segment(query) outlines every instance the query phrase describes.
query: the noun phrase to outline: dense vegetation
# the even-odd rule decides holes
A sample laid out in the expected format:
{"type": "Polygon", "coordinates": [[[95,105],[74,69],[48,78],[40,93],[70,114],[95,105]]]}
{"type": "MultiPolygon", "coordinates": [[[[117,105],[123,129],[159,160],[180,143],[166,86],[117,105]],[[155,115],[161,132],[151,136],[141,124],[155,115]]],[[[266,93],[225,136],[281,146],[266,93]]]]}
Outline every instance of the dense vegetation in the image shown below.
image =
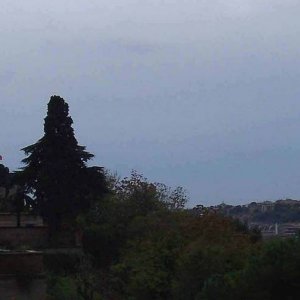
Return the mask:
{"type": "Polygon", "coordinates": [[[51,237],[60,234],[62,226],[82,233],[82,251],[75,250],[68,253],[48,253],[45,257],[45,263],[48,273],[48,297],[53,300],[107,300],[111,299],[118,300],[217,300],[247,300],[300,299],[300,241],[298,237],[282,240],[262,241],[260,234],[257,230],[251,230],[241,222],[223,214],[219,214],[212,210],[205,210],[201,213],[184,208],[188,198],[183,188],[179,187],[172,189],[160,183],[152,183],[135,171],[127,178],[120,179],[99,167],[88,167],[87,162],[93,155],[77,144],[72,127],[72,120],[68,114],[68,106],[62,98],[55,96],[50,99],[47,116],[45,120],[45,135],[36,143],[23,149],[27,156],[23,161],[26,167],[12,175],[4,166],[0,165],[0,186],[4,188],[2,195],[1,206],[2,211],[14,206],[17,213],[24,209],[41,214],[50,227],[51,237]],[[19,191],[10,198],[8,192],[12,185],[17,185],[19,191]]]}
{"type": "MultiPolygon", "coordinates": [[[[195,214],[190,210],[180,208],[172,210],[170,194],[161,197],[160,187],[150,182],[134,172],[131,177],[114,183],[110,194],[95,204],[88,214],[80,217],[79,221],[84,231],[83,245],[86,259],[74,273],[72,267],[68,273],[69,264],[54,285],[56,291],[61,289],[65,291],[72,286],[80,287],[81,293],[85,286],[86,294],[83,299],[192,299],[227,299],[266,300],[299,299],[300,271],[300,242],[298,237],[282,240],[262,241],[259,232],[249,230],[246,226],[238,221],[215,213],[195,214]]],[[[78,289],[70,289],[80,300],[78,289]]]]}

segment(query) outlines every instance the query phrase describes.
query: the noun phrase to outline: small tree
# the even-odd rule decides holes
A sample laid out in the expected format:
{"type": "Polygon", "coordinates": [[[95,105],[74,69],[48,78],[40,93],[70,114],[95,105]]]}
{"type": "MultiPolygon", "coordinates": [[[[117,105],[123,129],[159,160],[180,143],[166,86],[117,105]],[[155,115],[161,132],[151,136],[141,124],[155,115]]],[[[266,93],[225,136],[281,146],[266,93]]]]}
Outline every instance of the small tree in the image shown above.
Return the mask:
{"type": "Polygon", "coordinates": [[[56,96],[52,96],[48,105],[48,110],[44,125],[44,136],[34,144],[26,147],[22,149],[27,156],[22,162],[26,165],[22,170],[20,178],[25,187],[26,192],[34,195],[37,202],[37,208],[50,227],[50,231],[57,231],[60,227],[62,220],[74,220],[78,213],[83,211],[89,207],[90,201],[86,196],[97,191],[100,195],[104,190],[105,184],[103,172],[101,168],[88,168],[86,164],[93,156],[90,152],[85,151],[85,147],[78,145],[72,126],[73,121],[69,114],[69,107],[63,98],[56,96]],[[98,189],[94,186],[97,185],[98,189]]]}

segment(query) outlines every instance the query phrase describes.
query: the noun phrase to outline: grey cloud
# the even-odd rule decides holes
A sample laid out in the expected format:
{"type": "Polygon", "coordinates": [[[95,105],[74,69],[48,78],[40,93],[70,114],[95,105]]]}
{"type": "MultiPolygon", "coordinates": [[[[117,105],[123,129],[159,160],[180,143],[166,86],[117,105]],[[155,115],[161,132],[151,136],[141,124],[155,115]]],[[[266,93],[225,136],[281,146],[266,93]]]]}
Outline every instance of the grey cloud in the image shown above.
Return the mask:
{"type": "Polygon", "coordinates": [[[297,170],[299,142],[297,138],[300,126],[299,78],[300,60],[299,18],[300,2],[295,0],[232,0],[228,1],[194,0],[159,0],[63,1],[54,0],[46,4],[38,0],[19,1],[3,0],[0,5],[0,93],[1,113],[0,122],[1,152],[10,168],[18,168],[23,154],[18,149],[33,142],[42,135],[42,126],[47,102],[51,94],[59,94],[69,102],[78,140],[96,154],[95,162],[125,174],[134,167],[152,179],[164,181],[170,185],[183,184],[191,191],[191,205],[199,201],[214,203],[222,201],[243,202],[256,198],[300,197],[297,180],[300,175],[297,170]]]}

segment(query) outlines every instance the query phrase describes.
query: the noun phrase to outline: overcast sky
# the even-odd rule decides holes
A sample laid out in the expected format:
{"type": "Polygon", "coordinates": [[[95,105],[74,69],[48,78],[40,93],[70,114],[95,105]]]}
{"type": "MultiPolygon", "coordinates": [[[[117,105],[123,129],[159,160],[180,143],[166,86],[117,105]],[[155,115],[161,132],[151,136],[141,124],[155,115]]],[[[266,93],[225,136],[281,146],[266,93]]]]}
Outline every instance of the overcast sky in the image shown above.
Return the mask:
{"type": "Polygon", "coordinates": [[[272,200],[289,197],[300,199],[300,0],[95,0],[47,0],[0,0],[0,101],[1,105],[0,124],[0,153],[4,158],[3,162],[13,170],[21,166],[20,161],[24,156],[19,149],[34,142],[43,135],[43,121],[50,96],[56,94],[64,98],[69,103],[77,140],[96,156],[92,163],[103,166],[124,176],[134,168],[151,180],[165,183],[171,186],[182,185],[189,191],[190,206],[201,203],[208,205],[223,202],[235,204],[258,200],[272,200]]]}

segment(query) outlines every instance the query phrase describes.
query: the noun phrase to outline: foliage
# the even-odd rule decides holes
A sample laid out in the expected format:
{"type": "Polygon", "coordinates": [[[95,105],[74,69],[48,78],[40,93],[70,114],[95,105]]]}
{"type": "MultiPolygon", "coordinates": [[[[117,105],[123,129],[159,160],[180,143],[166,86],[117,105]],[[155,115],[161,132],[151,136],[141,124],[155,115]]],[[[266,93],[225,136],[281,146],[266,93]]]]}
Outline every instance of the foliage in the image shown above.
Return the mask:
{"type": "Polygon", "coordinates": [[[75,279],[76,284],[77,288],[77,293],[85,300],[95,300],[98,294],[97,291],[100,289],[101,285],[101,279],[100,272],[95,269],[89,256],[82,256],[79,264],[78,271],[76,274],[75,279]]]}
{"type": "Polygon", "coordinates": [[[98,265],[104,267],[108,267],[113,262],[118,260],[121,250],[124,247],[131,235],[130,229],[132,223],[138,218],[145,217],[159,212],[168,211],[170,208],[170,203],[174,203],[172,206],[179,210],[179,205],[174,204],[178,202],[183,205],[187,198],[182,188],[177,188],[173,190],[163,185],[151,183],[141,175],[133,171],[130,178],[125,178],[120,180],[115,176],[108,176],[109,178],[111,193],[95,204],[86,217],[87,222],[84,225],[83,246],[86,251],[94,256],[98,265]]]}
{"type": "Polygon", "coordinates": [[[274,240],[263,244],[261,248],[255,252],[253,256],[249,258],[248,262],[243,269],[236,272],[229,272],[223,276],[208,279],[202,293],[202,299],[225,299],[236,300],[240,299],[251,300],[275,300],[288,299],[293,300],[299,299],[300,294],[299,290],[300,284],[300,241],[294,238],[285,240],[274,240]]]}
{"type": "Polygon", "coordinates": [[[79,145],[74,135],[74,131],[72,127],[73,120],[69,115],[69,108],[64,99],[58,96],[52,96],[48,104],[48,110],[44,125],[44,136],[35,143],[22,149],[27,156],[23,161],[25,165],[19,177],[19,184],[26,186],[25,191],[29,194],[33,194],[37,202],[37,208],[49,225],[52,232],[59,229],[63,219],[74,219],[79,213],[90,208],[91,196],[101,195],[105,189],[105,182],[103,172],[101,168],[88,168],[85,163],[94,156],[86,151],[84,147],[79,145]]]}
{"type": "Polygon", "coordinates": [[[207,215],[200,217],[194,216],[186,212],[160,212],[143,217],[138,217],[132,222],[129,230],[130,234],[126,245],[123,249],[119,262],[113,265],[111,271],[113,290],[119,294],[121,299],[195,299],[199,297],[207,279],[211,277],[233,271],[242,270],[256,245],[248,233],[239,232],[232,220],[216,215],[207,215]]]}
{"type": "Polygon", "coordinates": [[[74,279],[70,277],[64,276],[56,276],[53,275],[49,276],[47,285],[48,287],[48,295],[47,299],[50,300],[82,300],[77,293],[76,283],[74,279]]]}
{"type": "Polygon", "coordinates": [[[55,300],[59,299],[64,300],[74,299],[75,300],[99,300],[101,299],[98,292],[102,279],[99,272],[94,267],[89,257],[79,253],[54,253],[46,255],[46,260],[45,264],[49,275],[47,284],[48,288],[48,299],[55,300]]]}
{"type": "Polygon", "coordinates": [[[219,295],[228,293],[227,284],[231,284],[235,275],[239,279],[249,263],[253,254],[258,252],[261,239],[260,232],[254,228],[250,230],[245,223],[205,210],[201,215],[182,209],[187,197],[181,188],[172,190],[164,185],[150,182],[141,175],[133,171],[130,178],[119,179],[115,176],[109,177],[110,193],[103,199],[95,204],[86,216],[81,218],[80,222],[84,232],[83,239],[83,247],[85,252],[91,255],[94,265],[107,281],[97,289],[105,299],[192,299],[201,299],[208,296],[212,291],[217,295],[210,287],[216,285],[220,286],[219,295]]]}
{"type": "Polygon", "coordinates": [[[186,220],[185,231],[188,237],[188,242],[184,248],[178,260],[176,276],[173,287],[173,293],[174,299],[198,299],[202,289],[207,279],[213,276],[224,274],[229,271],[242,269],[248,258],[254,245],[248,233],[240,230],[232,220],[213,214],[209,214],[198,218],[186,220]]]}
{"type": "Polygon", "coordinates": [[[3,211],[7,209],[7,201],[10,185],[10,176],[9,169],[2,164],[0,164],[0,205],[0,210],[3,211]]]}
{"type": "Polygon", "coordinates": [[[33,200],[30,196],[25,193],[24,187],[17,184],[18,180],[18,173],[9,173],[9,169],[0,164],[0,187],[3,191],[2,196],[0,199],[0,207],[1,211],[6,212],[12,212],[16,214],[16,223],[17,227],[20,227],[20,220],[21,212],[25,211],[33,211],[35,204],[33,200]]]}
{"type": "Polygon", "coordinates": [[[4,188],[8,186],[9,182],[9,169],[2,164],[0,164],[0,187],[3,187],[4,188]]]}
{"type": "Polygon", "coordinates": [[[179,218],[173,218],[172,213],[166,212],[160,212],[144,217],[136,217],[129,227],[129,239],[124,249],[119,263],[115,264],[112,269],[112,275],[114,278],[114,287],[121,295],[125,295],[131,299],[169,299],[171,295],[171,289],[172,275],[175,269],[176,260],[185,238],[180,233],[180,223],[179,218]]]}
{"type": "Polygon", "coordinates": [[[47,272],[62,276],[68,276],[73,274],[77,272],[78,271],[78,267],[82,258],[82,253],[75,251],[71,252],[58,252],[54,251],[52,252],[50,251],[44,254],[44,265],[47,272]]]}

